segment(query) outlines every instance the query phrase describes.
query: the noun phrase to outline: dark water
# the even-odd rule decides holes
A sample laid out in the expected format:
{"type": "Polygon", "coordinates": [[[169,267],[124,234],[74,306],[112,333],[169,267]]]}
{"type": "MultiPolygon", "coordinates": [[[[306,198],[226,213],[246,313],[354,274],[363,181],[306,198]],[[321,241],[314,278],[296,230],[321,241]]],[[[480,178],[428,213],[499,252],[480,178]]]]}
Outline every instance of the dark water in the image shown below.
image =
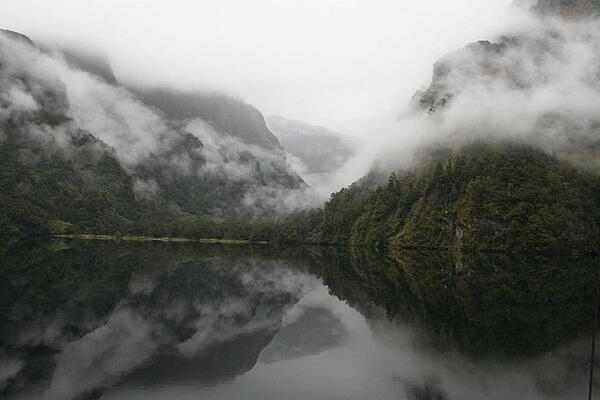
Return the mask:
{"type": "MultiPolygon", "coordinates": [[[[291,248],[178,245],[69,241],[22,243],[0,241],[0,397],[10,399],[368,399],[587,399],[592,321],[597,270],[597,261],[582,259],[512,258],[500,256],[467,257],[449,254],[415,253],[381,255],[330,248],[291,248]]],[[[600,395],[600,380],[593,386],[600,395]]]]}

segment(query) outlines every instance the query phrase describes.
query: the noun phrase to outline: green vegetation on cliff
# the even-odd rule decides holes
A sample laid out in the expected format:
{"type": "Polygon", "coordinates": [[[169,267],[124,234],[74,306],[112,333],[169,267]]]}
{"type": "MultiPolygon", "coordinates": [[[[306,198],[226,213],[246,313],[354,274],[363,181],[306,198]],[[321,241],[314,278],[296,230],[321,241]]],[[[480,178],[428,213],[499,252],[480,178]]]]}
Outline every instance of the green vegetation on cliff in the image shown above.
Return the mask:
{"type": "Polygon", "coordinates": [[[532,148],[515,145],[492,145],[476,144],[456,150],[444,149],[434,151],[427,161],[412,169],[391,174],[385,183],[376,184],[378,178],[372,176],[334,194],[321,212],[309,219],[305,226],[306,241],[336,243],[374,247],[419,248],[449,248],[467,250],[568,252],[597,250],[600,219],[600,176],[577,168],[532,148]]]}
{"type": "Polygon", "coordinates": [[[139,216],[140,211],[131,205],[135,202],[133,194],[131,178],[125,173],[109,148],[85,131],[66,132],[65,136],[69,141],[69,152],[54,144],[26,136],[19,132],[7,130],[5,139],[0,142],[0,212],[0,233],[60,233],[91,230],[102,232],[121,230],[132,225],[134,220],[139,216]]]}

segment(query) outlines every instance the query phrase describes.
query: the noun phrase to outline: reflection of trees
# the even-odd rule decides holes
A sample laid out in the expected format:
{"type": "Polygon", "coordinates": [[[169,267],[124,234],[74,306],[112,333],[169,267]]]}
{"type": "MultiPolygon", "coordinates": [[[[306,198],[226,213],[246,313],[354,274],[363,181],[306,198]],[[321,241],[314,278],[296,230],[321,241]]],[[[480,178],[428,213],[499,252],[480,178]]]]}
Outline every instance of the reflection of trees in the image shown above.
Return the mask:
{"type": "Polygon", "coordinates": [[[594,261],[582,258],[552,259],[536,256],[519,258],[493,254],[466,255],[462,254],[409,252],[383,255],[355,249],[345,254],[322,254],[317,260],[317,270],[334,294],[363,309],[367,303],[384,308],[389,317],[419,325],[441,339],[448,338],[465,351],[480,354],[528,355],[545,351],[587,332],[593,310],[592,305],[595,270],[594,261]]]}

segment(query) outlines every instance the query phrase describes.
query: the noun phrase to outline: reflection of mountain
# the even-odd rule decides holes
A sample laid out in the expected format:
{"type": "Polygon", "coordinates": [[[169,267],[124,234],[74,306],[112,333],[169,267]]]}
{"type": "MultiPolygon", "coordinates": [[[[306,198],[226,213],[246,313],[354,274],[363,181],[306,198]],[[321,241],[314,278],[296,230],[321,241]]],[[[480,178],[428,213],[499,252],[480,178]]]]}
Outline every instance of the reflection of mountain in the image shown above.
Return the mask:
{"type": "Polygon", "coordinates": [[[0,302],[0,359],[17,361],[19,368],[5,381],[4,395],[38,397],[43,392],[47,399],[66,399],[101,393],[103,389],[122,382],[158,383],[168,381],[212,382],[230,378],[248,371],[255,364],[259,354],[277,332],[284,314],[315,282],[312,278],[279,262],[238,257],[216,257],[195,248],[93,243],[77,243],[77,247],[71,247],[66,243],[53,241],[42,247],[9,247],[1,251],[0,273],[3,277],[0,302]],[[29,257],[22,258],[25,250],[29,257]]]}
{"type": "Polygon", "coordinates": [[[334,294],[369,313],[369,305],[385,308],[388,317],[415,324],[438,339],[449,342],[467,353],[482,355],[493,353],[522,356],[541,353],[587,333],[593,311],[594,279],[596,275],[594,263],[588,259],[528,257],[520,258],[495,255],[462,256],[449,253],[430,253],[408,252],[387,257],[357,251],[352,254],[323,255],[318,261],[321,275],[334,294]]]}
{"type": "Polygon", "coordinates": [[[213,344],[192,358],[186,358],[175,352],[168,354],[162,353],[157,355],[149,362],[134,371],[123,380],[119,385],[148,386],[175,384],[209,384],[234,378],[247,372],[254,367],[262,350],[271,342],[276,330],[268,329],[263,331],[241,334],[225,342],[213,344]]]}
{"type": "Polygon", "coordinates": [[[338,346],[342,343],[347,333],[345,328],[337,317],[334,316],[330,310],[323,308],[308,308],[303,310],[301,315],[294,321],[282,327],[273,339],[260,355],[260,361],[264,363],[273,363],[278,361],[297,358],[309,355],[315,355],[338,346]]]}
{"type": "MultiPolygon", "coordinates": [[[[304,270],[320,274],[331,292],[374,320],[385,310],[388,317],[410,324],[419,334],[419,344],[444,350],[450,345],[471,360],[499,356],[505,360],[522,359],[558,348],[587,333],[592,314],[595,268],[587,259],[512,258],[498,255],[461,255],[411,252],[385,255],[331,248],[293,248],[197,246],[132,243],[60,241],[26,244],[0,242],[0,395],[7,398],[98,398],[107,388],[147,388],[195,383],[209,386],[249,372],[258,361],[276,369],[279,361],[302,358],[318,362],[310,357],[349,343],[347,329],[332,311],[299,298],[321,284],[304,270]]],[[[412,398],[438,392],[417,382],[412,398]]],[[[584,349],[571,361],[579,372],[584,349]]]]}

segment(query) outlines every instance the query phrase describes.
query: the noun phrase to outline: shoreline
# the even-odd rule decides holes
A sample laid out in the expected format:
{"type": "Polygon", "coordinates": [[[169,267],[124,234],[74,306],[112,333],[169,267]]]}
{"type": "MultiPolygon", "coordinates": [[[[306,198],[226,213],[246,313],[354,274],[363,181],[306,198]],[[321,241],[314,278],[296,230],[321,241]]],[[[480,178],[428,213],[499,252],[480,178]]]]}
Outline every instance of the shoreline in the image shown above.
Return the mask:
{"type": "MultiPolygon", "coordinates": [[[[166,236],[162,237],[131,235],[87,234],[36,234],[24,236],[43,238],[67,239],[72,240],[142,242],[206,244],[237,245],[280,245],[303,246],[332,247],[342,247],[352,249],[368,249],[363,245],[355,245],[335,243],[311,242],[280,242],[274,241],[239,239],[191,238],[166,236]]],[[[526,251],[515,252],[497,249],[476,249],[444,247],[408,246],[390,246],[384,249],[370,249],[379,252],[385,252],[390,254],[406,252],[433,252],[438,253],[503,255],[512,256],[518,255],[523,256],[549,256],[572,257],[585,257],[598,258],[600,254],[593,250],[575,250],[568,252],[526,251]]],[[[22,237],[21,235],[5,234],[0,234],[0,237],[22,237]]]]}
{"type": "Polygon", "coordinates": [[[215,244],[228,244],[232,245],[245,244],[252,244],[267,245],[273,243],[266,241],[256,241],[236,239],[219,239],[205,238],[195,239],[176,237],[151,237],[147,236],[125,235],[122,236],[112,235],[80,234],[55,234],[51,235],[43,235],[44,237],[65,239],[88,240],[111,241],[149,242],[192,243],[215,244]]]}

